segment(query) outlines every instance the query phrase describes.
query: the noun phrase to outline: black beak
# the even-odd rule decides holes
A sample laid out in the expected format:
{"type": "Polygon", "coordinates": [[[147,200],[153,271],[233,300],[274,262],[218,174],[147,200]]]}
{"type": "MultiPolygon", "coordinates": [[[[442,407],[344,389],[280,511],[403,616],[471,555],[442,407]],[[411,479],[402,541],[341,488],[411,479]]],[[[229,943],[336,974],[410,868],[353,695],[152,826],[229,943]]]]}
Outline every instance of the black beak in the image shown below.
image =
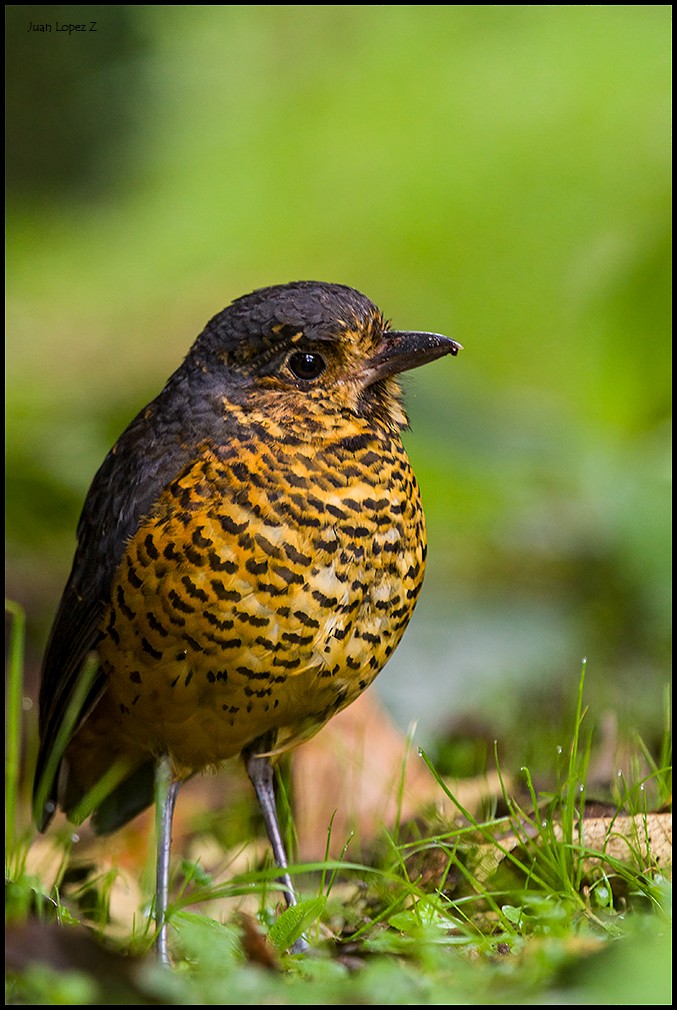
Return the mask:
{"type": "Polygon", "coordinates": [[[379,380],[420,366],[448,354],[455,356],[463,349],[461,344],[448,337],[436,333],[400,331],[386,331],[383,335],[383,340],[377,352],[366,364],[362,374],[366,387],[379,380]]]}

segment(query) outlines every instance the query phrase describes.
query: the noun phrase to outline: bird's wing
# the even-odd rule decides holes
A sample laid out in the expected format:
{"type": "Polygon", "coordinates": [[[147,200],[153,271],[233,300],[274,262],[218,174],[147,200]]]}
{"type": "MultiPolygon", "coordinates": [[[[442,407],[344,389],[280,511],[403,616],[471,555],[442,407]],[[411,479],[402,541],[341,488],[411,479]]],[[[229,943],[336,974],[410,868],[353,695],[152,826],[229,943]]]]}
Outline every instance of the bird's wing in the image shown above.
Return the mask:
{"type": "Polygon", "coordinates": [[[68,719],[72,733],[105,688],[105,678],[100,669],[95,671],[90,687],[78,699],[78,690],[87,656],[95,650],[100,638],[100,625],[108,600],[112,579],[129,540],[145,516],[150,514],[164,487],[189,463],[207,432],[213,433],[215,417],[207,410],[189,411],[190,393],[173,377],[160,395],[137,415],[105,458],[90,487],[78,525],[77,544],[72,570],[58,608],[43,661],[39,704],[40,712],[40,741],[34,792],[36,820],[41,827],[46,826],[54,809],[55,781],[61,754],[51,758],[62,724],[68,719]],[[49,764],[48,781],[43,781],[49,764]]]}

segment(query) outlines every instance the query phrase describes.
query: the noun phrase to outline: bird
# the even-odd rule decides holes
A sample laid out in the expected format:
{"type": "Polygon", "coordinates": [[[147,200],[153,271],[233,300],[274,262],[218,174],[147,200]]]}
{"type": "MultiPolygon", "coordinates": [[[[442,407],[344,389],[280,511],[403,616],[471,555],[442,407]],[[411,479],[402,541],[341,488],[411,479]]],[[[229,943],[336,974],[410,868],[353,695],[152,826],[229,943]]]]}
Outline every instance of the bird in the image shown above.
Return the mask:
{"type": "Polygon", "coordinates": [[[180,785],[240,754],[256,793],[288,906],[297,902],[275,808],[274,762],[312,735],[367,688],[396,649],[417,603],[425,570],[426,534],[419,489],[400,436],[408,424],[399,374],[462,349],[458,341],[434,332],[395,330],[372,301],[349,285],[302,280],[261,288],[236,299],[208,322],[158,396],[139,412],[113,446],[94,477],[79,519],[74,560],[45,649],[39,693],[39,746],[34,783],[34,818],[44,832],[59,807],[74,824],[89,816],[95,833],[110,834],[155,802],[157,823],[155,942],[160,962],[170,963],[167,926],[172,817],[180,785]]]}

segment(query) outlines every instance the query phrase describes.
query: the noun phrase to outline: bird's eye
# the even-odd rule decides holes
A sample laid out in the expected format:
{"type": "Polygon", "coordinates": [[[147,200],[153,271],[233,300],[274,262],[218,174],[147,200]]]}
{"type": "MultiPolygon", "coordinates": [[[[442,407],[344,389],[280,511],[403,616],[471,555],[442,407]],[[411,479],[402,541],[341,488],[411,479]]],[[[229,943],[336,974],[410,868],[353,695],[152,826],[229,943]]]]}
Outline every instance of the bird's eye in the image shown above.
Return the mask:
{"type": "Polygon", "coordinates": [[[288,366],[292,373],[297,379],[304,380],[311,380],[317,378],[327,367],[324,359],[320,354],[301,351],[292,353],[288,360],[288,366]]]}

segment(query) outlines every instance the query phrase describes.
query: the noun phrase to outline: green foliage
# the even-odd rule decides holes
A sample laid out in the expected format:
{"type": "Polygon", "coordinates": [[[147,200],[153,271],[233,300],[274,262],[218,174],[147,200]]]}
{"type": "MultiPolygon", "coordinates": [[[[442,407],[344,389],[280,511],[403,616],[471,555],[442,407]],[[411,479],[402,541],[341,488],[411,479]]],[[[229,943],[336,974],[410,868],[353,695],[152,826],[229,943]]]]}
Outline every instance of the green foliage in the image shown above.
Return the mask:
{"type": "Polygon", "coordinates": [[[267,938],[280,953],[290,950],[293,946],[304,934],[308,927],[319,919],[325,908],[326,900],[323,895],[319,897],[302,901],[281,913],[271,925],[267,938]]]}

